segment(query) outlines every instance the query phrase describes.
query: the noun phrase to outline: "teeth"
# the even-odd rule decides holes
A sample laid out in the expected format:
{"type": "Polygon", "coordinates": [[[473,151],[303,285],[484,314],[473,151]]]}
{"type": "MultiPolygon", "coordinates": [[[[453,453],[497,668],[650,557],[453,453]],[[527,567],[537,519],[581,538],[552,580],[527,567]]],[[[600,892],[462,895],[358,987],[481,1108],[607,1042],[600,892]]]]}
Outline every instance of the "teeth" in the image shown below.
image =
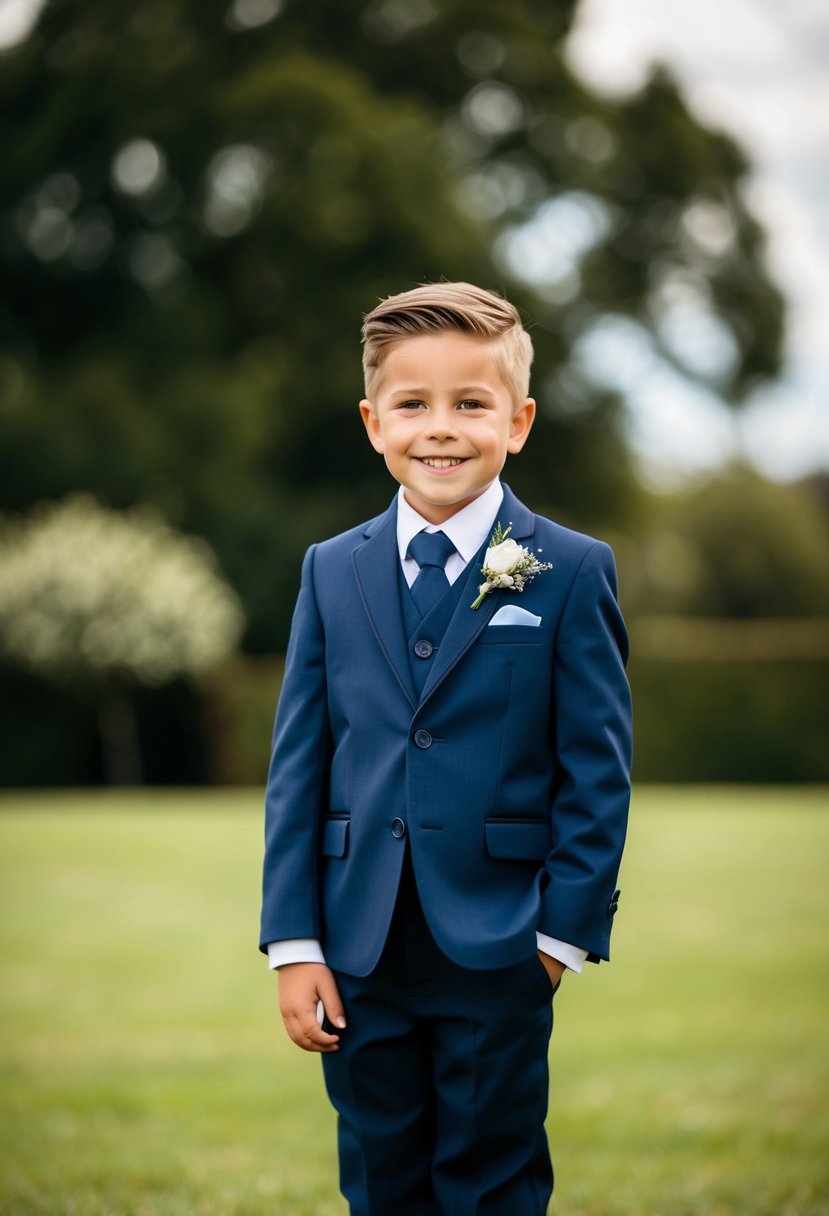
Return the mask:
{"type": "Polygon", "coordinates": [[[459,465],[463,461],[459,458],[420,458],[422,462],[426,464],[430,467],[441,469],[459,465]]]}

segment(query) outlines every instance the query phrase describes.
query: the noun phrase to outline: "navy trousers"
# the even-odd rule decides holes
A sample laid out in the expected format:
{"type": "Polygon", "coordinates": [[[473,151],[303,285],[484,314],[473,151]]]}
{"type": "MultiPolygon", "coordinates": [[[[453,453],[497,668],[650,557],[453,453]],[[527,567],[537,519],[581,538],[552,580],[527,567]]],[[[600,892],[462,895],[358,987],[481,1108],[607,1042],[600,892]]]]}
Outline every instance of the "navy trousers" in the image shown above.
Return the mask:
{"type": "Polygon", "coordinates": [[[336,973],[349,1027],[340,1033],[340,1051],[322,1056],[327,1092],[338,1114],[340,1185],[353,1216],[544,1216],[553,1187],[553,1174],[544,1126],[548,1096],[548,1048],[552,1025],[553,986],[537,956],[516,967],[476,972],[456,966],[437,947],[424,920],[408,858],[389,938],[376,970],[364,979],[336,973]]]}

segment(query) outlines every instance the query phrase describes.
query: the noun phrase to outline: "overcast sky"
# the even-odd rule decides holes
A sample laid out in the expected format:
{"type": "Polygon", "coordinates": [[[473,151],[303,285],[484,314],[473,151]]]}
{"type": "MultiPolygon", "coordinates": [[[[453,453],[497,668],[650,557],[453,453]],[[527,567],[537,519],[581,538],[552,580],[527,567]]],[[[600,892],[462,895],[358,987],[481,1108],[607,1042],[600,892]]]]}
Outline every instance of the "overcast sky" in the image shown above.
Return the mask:
{"type": "MultiPolygon", "coordinates": [[[[654,61],[666,62],[679,77],[691,109],[704,121],[734,133],[750,153],[756,168],[747,191],[750,205],[770,233],[770,270],[790,303],[786,369],[780,382],[758,394],[737,424],[722,407],[660,366],[646,346],[624,327],[605,336],[618,384],[629,396],[632,439],[643,464],[656,483],[710,468],[741,452],[772,476],[789,479],[829,465],[829,2],[821,0],[582,0],[567,50],[572,66],[595,88],[618,95],[638,88],[654,61]]],[[[0,47],[17,42],[40,7],[39,0],[0,0],[0,47]]]]}

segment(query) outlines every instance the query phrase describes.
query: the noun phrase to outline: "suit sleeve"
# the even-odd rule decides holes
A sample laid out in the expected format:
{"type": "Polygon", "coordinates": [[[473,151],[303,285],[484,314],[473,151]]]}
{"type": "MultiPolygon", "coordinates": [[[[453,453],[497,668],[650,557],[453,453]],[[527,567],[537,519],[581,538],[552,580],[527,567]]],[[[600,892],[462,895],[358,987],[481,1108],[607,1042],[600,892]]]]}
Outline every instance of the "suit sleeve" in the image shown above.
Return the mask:
{"type": "Polygon", "coordinates": [[[314,546],[303,561],[301,585],[293,618],[281,693],[275,720],[272,751],[266,790],[265,841],[260,948],[266,954],[269,941],[321,937],[318,882],[318,838],[326,796],[331,747],[327,702],[324,632],[314,590],[314,546]]]}
{"type": "Polygon", "coordinates": [[[539,931],[587,949],[590,962],[609,958],[609,940],[618,894],[615,888],[625,838],[630,794],[631,726],[630,692],[624,669],[628,651],[627,635],[617,601],[615,564],[609,547],[598,541],[587,552],[573,582],[559,625],[554,668],[555,744],[558,773],[552,805],[552,850],[545,864],[549,879],[543,893],[539,931]]]}

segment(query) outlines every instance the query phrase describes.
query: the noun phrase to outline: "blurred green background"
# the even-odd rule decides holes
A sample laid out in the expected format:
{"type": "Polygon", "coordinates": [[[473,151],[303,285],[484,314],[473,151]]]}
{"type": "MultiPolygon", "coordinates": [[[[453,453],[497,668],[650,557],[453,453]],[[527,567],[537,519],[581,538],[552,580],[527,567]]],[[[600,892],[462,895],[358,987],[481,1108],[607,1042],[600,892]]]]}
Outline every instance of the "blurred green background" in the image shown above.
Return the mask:
{"type": "Polygon", "coordinates": [[[424,280],[467,278],[505,293],[521,307],[537,347],[533,386],[541,408],[532,441],[505,477],[538,510],[614,544],[634,647],[630,670],[637,711],[636,777],[641,781],[827,781],[826,689],[829,672],[829,478],[770,482],[746,464],[657,492],[644,482],[629,446],[627,406],[590,364],[591,338],[611,324],[632,324],[675,373],[713,393],[737,416],[751,393],[781,370],[785,305],[766,268],[764,233],[744,203],[748,159],[732,139],[695,119],[667,71],[656,70],[639,93],[614,101],[595,93],[570,71],[562,47],[577,10],[576,0],[293,2],[273,0],[143,0],[126,8],[100,0],[50,0],[29,36],[0,53],[0,340],[0,781],[4,786],[261,782],[301,557],[306,545],[383,509],[394,489],[358,422],[360,318],[381,297],[424,280]],[[677,306],[710,336],[702,356],[676,322],[677,306]]]}

